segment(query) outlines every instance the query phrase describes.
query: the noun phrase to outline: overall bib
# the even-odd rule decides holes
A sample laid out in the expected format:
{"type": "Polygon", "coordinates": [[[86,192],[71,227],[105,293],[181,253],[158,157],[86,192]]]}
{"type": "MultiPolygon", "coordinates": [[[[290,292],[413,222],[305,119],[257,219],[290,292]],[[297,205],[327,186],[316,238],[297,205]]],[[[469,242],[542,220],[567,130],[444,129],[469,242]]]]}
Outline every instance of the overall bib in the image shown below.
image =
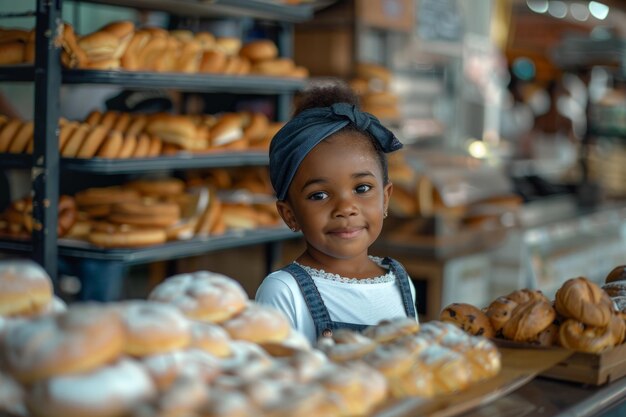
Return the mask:
{"type": "MultiPolygon", "coordinates": [[[[312,317],[316,330],[316,337],[319,338],[320,336],[331,337],[334,330],[343,329],[347,329],[357,331],[361,331],[371,325],[339,322],[332,321],[328,311],[316,286],[310,275],[300,266],[292,263],[281,269],[291,274],[295,279],[299,286],[312,317]]],[[[401,264],[391,258],[387,257],[382,260],[382,265],[386,265],[394,273],[401,295],[407,317],[415,317],[415,306],[413,302],[409,284],[409,278],[407,272],[401,264]]]]}

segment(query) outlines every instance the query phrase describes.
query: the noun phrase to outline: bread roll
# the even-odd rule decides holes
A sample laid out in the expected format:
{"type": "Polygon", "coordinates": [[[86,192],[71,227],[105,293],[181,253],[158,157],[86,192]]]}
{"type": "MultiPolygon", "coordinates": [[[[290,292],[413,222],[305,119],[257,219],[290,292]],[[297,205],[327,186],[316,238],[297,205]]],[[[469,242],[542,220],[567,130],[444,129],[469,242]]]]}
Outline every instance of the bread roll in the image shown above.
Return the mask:
{"type": "Polygon", "coordinates": [[[90,62],[91,61],[103,61],[113,59],[120,45],[120,40],[114,34],[103,31],[98,31],[85,36],[81,37],[78,42],[79,47],[85,52],[90,62]]]}
{"type": "Polygon", "coordinates": [[[258,40],[246,43],[240,50],[239,53],[241,56],[246,58],[253,62],[272,59],[276,58],[278,55],[278,49],[273,41],[266,39],[258,40]]]}
{"type": "Polygon", "coordinates": [[[165,142],[178,145],[185,149],[193,149],[197,131],[195,124],[187,117],[163,114],[151,117],[145,130],[150,134],[155,135],[165,142]]]}
{"type": "Polygon", "coordinates": [[[11,41],[13,42],[0,43],[0,65],[13,65],[18,64],[23,62],[25,58],[25,43],[18,41],[11,41]]]}
{"type": "Polygon", "coordinates": [[[440,315],[440,321],[449,322],[457,326],[469,334],[477,336],[483,336],[489,338],[493,338],[495,335],[495,331],[489,318],[486,314],[476,307],[466,303],[453,303],[444,308],[440,315]]]}

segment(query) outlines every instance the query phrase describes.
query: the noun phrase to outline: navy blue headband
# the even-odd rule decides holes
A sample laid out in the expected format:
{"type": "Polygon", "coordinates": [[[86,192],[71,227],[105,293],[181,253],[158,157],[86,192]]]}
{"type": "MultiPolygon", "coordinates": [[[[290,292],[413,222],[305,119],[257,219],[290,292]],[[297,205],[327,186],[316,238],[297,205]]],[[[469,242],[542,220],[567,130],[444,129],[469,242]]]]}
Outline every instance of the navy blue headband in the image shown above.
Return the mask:
{"type": "Polygon", "coordinates": [[[351,123],[355,125],[361,131],[369,133],[379,144],[384,153],[388,153],[400,149],[402,144],[391,131],[384,127],[376,117],[368,113],[360,111],[355,105],[344,103],[336,103],[329,107],[314,108],[302,111],[278,131],[271,142],[269,151],[270,165],[270,178],[278,200],[285,200],[288,189],[298,168],[308,153],[323,140],[351,123]]]}

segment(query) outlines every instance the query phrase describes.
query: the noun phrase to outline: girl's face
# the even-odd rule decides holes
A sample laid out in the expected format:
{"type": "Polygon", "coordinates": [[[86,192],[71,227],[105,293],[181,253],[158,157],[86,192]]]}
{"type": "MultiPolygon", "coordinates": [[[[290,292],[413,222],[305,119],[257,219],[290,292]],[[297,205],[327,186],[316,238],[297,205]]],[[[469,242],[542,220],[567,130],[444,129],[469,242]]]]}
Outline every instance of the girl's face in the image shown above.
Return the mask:
{"type": "Polygon", "coordinates": [[[307,243],[307,251],[319,260],[328,259],[350,259],[362,256],[366,257],[369,246],[375,241],[381,232],[384,216],[392,189],[391,183],[383,185],[383,173],[373,146],[357,132],[341,132],[321,142],[307,155],[298,169],[290,186],[287,199],[277,203],[278,210],[289,227],[301,230],[307,243]]]}

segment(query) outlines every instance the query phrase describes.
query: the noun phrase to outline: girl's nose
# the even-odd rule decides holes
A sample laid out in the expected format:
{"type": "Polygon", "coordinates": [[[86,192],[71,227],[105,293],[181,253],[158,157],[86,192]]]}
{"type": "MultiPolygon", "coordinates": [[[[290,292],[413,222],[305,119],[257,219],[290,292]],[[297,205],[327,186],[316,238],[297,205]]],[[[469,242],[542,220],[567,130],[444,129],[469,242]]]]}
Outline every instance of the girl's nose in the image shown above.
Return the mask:
{"type": "Polygon", "coordinates": [[[351,195],[349,196],[344,196],[338,199],[333,215],[336,217],[344,217],[353,216],[358,214],[358,208],[355,203],[351,195]]]}

